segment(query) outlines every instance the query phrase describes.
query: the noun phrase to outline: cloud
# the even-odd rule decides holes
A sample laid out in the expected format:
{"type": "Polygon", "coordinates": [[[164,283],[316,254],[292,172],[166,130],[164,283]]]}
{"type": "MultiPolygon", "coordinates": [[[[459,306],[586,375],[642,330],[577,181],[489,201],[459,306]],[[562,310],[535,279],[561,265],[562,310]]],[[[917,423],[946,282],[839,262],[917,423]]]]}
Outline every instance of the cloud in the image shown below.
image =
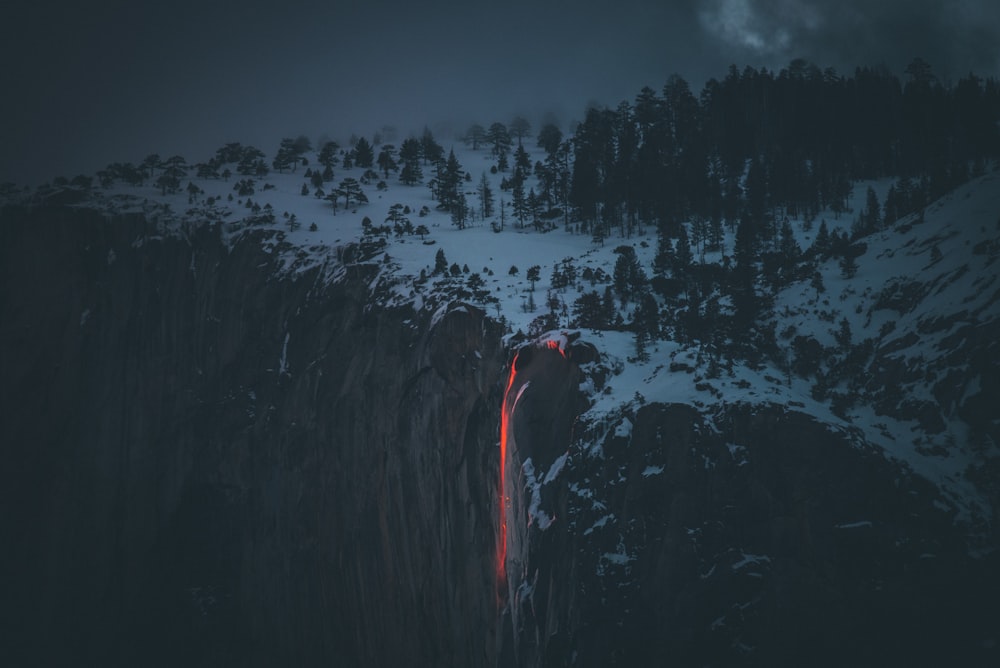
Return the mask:
{"type": "Polygon", "coordinates": [[[752,0],[715,0],[706,4],[699,12],[700,24],[707,32],[723,42],[747,49],[753,52],[767,54],[783,54],[805,35],[819,30],[823,23],[820,12],[809,3],[792,0],[780,2],[759,3],[752,0]]]}
{"type": "Polygon", "coordinates": [[[1000,74],[1000,3],[976,0],[942,3],[936,0],[847,0],[831,3],[814,0],[709,0],[700,4],[697,17],[704,34],[735,62],[754,60],[756,64],[778,69],[795,57],[804,57],[823,67],[832,66],[846,73],[858,65],[885,65],[900,74],[906,64],[918,56],[929,62],[939,77],[952,80],[974,70],[989,77],[1000,74]]]}

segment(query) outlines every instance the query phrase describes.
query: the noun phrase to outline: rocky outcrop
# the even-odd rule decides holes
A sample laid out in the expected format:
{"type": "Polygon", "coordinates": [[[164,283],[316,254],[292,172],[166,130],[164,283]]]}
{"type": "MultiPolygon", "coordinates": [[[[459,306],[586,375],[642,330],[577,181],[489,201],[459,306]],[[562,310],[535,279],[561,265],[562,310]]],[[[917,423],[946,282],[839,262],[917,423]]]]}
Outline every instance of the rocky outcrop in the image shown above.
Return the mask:
{"type": "MultiPolygon", "coordinates": [[[[607,414],[584,413],[611,373],[591,346],[568,340],[522,347],[509,362],[498,325],[475,307],[456,304],[431,313],[372,305],[371,286],[378,267],[357,261],[334,283],[316,269],[283,275],[278,234],[259,231],[227,243],[211,224],[170,233],[141,216],[104,217],[84,209],[3,209],[0,254],[0,532],[6,549],[0,551],[0,656],[13,665],[410,665],[481,666],[994,664],[998,650],[998,556],[970,557],[966,536],[938,489],[868,446],[863,436],[777,405],[648,403],[639,395],[607,414]],[[497,444],[501,423],[509,433],[503,462],[497,444]]],[[[979,393],[958,394],[939,382],[938,397],[988,432],[996,383],[984,374],[979,393]]]]}
{"type": "Polygon", "coordinates": [[[993,602],[1000,589],[998,556],[973,559],[961,531],[936,488],[865,446],[856,434],[833,429],[804,414],[776,406],[728,406],[710,421],[689,405],[648,403],[611,424],[580,424],[556,481],[547,483],[554,522],[528,542],[529,584],[520,605],[530,610],[513,631],[538,643],[526,662],[521,654],[519,665],[879,665],[957,660],[965,665],[987,665],[996,655],[997,613],[993,602]]]}
{"type": "Polygon", "coordinates": [[[472,306],[450,309],[432,324],[427,313],[369,307],[369,267],[356,264],[346,279],[330,285],[313,272],[279,280],[271,242],[250,236],[227,247],[210,225],[167,237],[142,217],[105,218],[81,209],[4,210],[0,289],[2,384],[0,391],[3,508],[3,654],[18,664],[181,665],[489,665],[495,662],[497,613],[495,569],[497,439],[503,358],[498,327],[472,306]]]}

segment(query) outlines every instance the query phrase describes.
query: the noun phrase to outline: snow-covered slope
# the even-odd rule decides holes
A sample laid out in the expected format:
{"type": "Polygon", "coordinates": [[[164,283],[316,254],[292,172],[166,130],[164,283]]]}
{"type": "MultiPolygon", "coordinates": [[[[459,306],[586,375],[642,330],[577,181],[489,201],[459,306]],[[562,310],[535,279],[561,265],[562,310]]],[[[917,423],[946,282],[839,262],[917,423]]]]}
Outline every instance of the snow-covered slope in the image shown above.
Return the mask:
{"type": "MultiPolygon", "coordinates": [[[[659,340],[650,344],[648,362],[634,358],[634,335],[627,331],[589,331],[582,333],[600,349],[610,379],[593,396],[587,419],[613,422],[636,402],[684,402],[709,413],[728,403],[779,404],[796,408],[883,450],[940,486],[963,518],[982,525],[990,514],[984,479],[998,455],[998,429],[990,402],[997,388],[995,361],[1000,330],[996,260],[1000,254],[1000,176],[991,172],[881,232],[855,242],[863,251],[856,276],[845,278],[835,258],[817,264],[824,291],[804,279],[780,290],[759,324],[770,331],[781,354],[763,354],[750,361],[726,350],[709,355],[703,343],[659,340]]],[[[7,193],[7,199],[73,203],[119,213],[133,211],[162,222],[164,233],[215,223],[229,239],[263,231],[265,249],[281,257],[286,275],[321,266],[328,280],[335,280],[351,262],[366,262],[381,268],[372,285],[372,302],[436,310],[458,299],[478,303],[504,322],[510,335],[539,334],[542,324],[567,329],[573,320],[571,305],[583,292],[602,291],[610,283],[619,245],[632,246],[640,263],[650,275],[656,244],[655,228],[649,226],[630,238],[611,237],[600,245],[559,217],[542,231],[518,224],[509,210],[510,194],[499,187],[505,174],[490,171],[495,161],[486,148],[474,151],[458,143],[452,147],[469,178],[464,189],[471,209],[478,210],[475,187],[483,175],[507,208],[503,231],[498,231],[499,213],[484,220],[475,214],[464,230],[453,225],[448,214],[438,211],[427,185],[405,186],[391,173],[382,189],[359,168],[336,170],[335,182],[347,176],[362,179],[369,203],[335,211],[327,200],[303,193],[305,169],[253,179],[253,194],[239,195],[233,189],[242,179],[189,179],[199,192],[163,195],[157,187],[116,185],[84,191],[69,188],[7,193]],[[427,226],[428,235],[364,234],[363,218],[383,226],[394,204],[402,205],[411,224],[427,226]],[[568,262],[576,269],[576,279],[556,289],[550,285],[554,270],[568,262]],[[462,272],[434,274],[435,256],[440,250],[462,272]],[[527,269],[540,267],[538,284],[529,283],[527,269]]],[[[857,184],[849,203],[859,212],[868,186],[883,194],[889,181],[857,184]]],[[[798,244],[808,249],[815,235],[815,225],[791,220],[798,244]]],[[[695,262],[722,264],[725,252],[696,254],[695,262]]],[[[851,224],[826,211],[832,230],[851,224]]],[[[627,323],[635,303],[616,303],[627,323]]],[[[722,249],[733,249],[734,238],[729,230],[722,249]]],[[[545,157],[529,143],[532,162],[545,157]]],[[[530,177],[525,188],[539,185],[530,177]]]]}
{"type": "MultiPolygon", "coordinates": [[[[861,646],[880,650],[917,634],[907,656],[919,656],[924,646],[951,652],[951,635],[962,630],[975,656],[993,651],[996,631],[964,599],[983,588],[979,601],[994,599],[978,577],[996,562],[994,520],[998,503],[999,285],[1000,174],[985,174],[883,231],[852,241],[858,270],[849,278],[837,258],[807,253],[777,291],[760,272],[757,320],[736,328],[730,268],[735,234],[728,228],[720,251],[696,252],[692,272],[720,276],[700,298],[719,303],[710,328],[678,325],[695,300],[682,292],[650,288],[662,325],[639,354],[632,320],[639,304],[614,292],[612,278],[624,245],[651,276],[659,239],[653,226],[599,243],[559,216],[539,229],[494,215],[458,230],[424,185],[402,186],[394,174],[362,185],[370,202],[344,210],[303,191],[305,169],[292,173],[224,179],[192,179],[190,189],[165,196],[155,187],[80,188],[69,185],[0,195],[39,212],[15,211],[9,220],[53,225],[42,234],[18,229],[17,248],[47,238],[50,265],[69,257],[93,284],[62,304],[68,315],[40,328],[73,343],[99,326],[113,333],[134,320],[150,330],[125,340],[138,347],[166,327],[166,350],[180,349],[193,327],[201,357],[181,363],[183,396],[249,403],[232,409],[276,442],[294,444],[302,428],[322,452],[358,445],[358,477],[332,498],[348,528],[382,489],[413,513],[412,524],[388,505],[372,505],[400,523],[376,540],[391,559],[451,526],[438,509],[423,510],[424,493],[478,509],[453,544],[455,563],[468,563],[465,545],[478,540],[477,605],[494,596],[493,530],[509,537],[500,616],[517,612],[517,651],[581,655],[580,665],[603,665],[626,649],[638,664],[667,656],[730,665],[750,656],[766,664],[790,646],[804,659],[835,649],[848,657],[838,638],[878,628],[861,646]],[[500,461],[509,484],[499,493],[493,475],[502,456],[491,448],[503,387],[505,352],[533,350],[524,356],[509,461],[500,461]],[[425,463],[427,488],[414,495],[406,464],[394,486],[367,485],[385,443],[425,463]],[[603,330],[574,328],[576,299],[591,292],[608,295],[615,312],[603,330]],[[419,453],[446,447],[479,473],[467,496],[451,499],[451,469],[419,453]],[[440,366],[440,383],[412,393],[414,423],[387,421],[429,360],[440,366]],[[424,234],[380,230],[395,204],[424,234]],[[351,438],[300,426],[333,405],[331,423],[351,432],[351,438]],[[67,213],[63,206],[136,214],[104,226],[91,211],[67,213]],[[611,614],[620,621],[613,634],[588,634],[590,624],[611,614]],[[465,398],[472,414],[453,416],[443,392],[465,398]],[[960,602],[965,612],[936,639],[930,635],[960,602]],[[425,436],[424,418],[448,429],[454,440],[425,436]],[[511,509],[503,531],[493,525],[503,498],[511,509]],[[375,354],[358,336],[377,337],[386,349],[375,354]],[[387,393],[402,368],[417,374],[387,393]],[[287,406],[286,421],[269,422],[276,406],[287,406]],[[360,400],[356,411],[344,407],[344,392],[360,400]],[[373,418],[368,392],[385,404],[373,418]],[[97,299],[109,285],[125,296],[97,299]],[[830,641],[816,650],[817,628],[830,641]],[[382,329],[354,331],[362,321],[382,329]],[[442,252],[448,269],[434,269],[442,252]]],[[[470,206],[476,209],[475,185],[484,174],[497,199],[509,200],[489,153],[456,146],[470,206]]],[[[349,569],[338,601],[357,593],[357,609],[372,615],[364,642],[377,647],[381,618],[349,569]]],[[[857,183],[846,214],[820,213],[831,229],[849,228],[869,186],[883,194],[890,182],[857,183]]],[[[28,263],[20,265],[26,295],[40,282],[50,296],[71,281],[28,263]]],[[[789,220],[799,248],[810,248],[819,230],[817,221],[789,220]]],[[[362,580],[393,601],[396,582],[374,567],[362,580]]],[[[237,421],[217,436],[242,458],[237,421]]],[[[345,483],[341,472],[319,482],[323,493],[345,483]]],[[[362,169],[340,170],[334,180],[365,177],[362,169]]],[[[159,401],[127,403],[140,416],[159,401]]],[[[162,452],[173,462],[173,441],[166,437],[162,452]]],[[[165,409],[165,425],[185,421],[165,409]]],[[[441,560],[436,548],[423,555],[430,564],[441,560]]],[[[148,392],[160,387],[128,375],[148,392]]],[[[469,616],[459,603],[446,614],[469,616]]],[[[5,332],[25,344],[19,328],[5,332]]]]}

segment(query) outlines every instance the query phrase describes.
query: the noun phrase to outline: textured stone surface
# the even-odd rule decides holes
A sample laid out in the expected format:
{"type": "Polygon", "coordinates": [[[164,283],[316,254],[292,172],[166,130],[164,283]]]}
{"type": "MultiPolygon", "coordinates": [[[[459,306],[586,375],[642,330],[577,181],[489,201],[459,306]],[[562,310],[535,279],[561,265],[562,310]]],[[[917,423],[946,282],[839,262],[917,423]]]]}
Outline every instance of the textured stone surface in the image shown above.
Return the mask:
{"type": "MultiPolygon", "coordinates": [[[[505,464],[508,527],[506,579],[497,575],[499,423],[507,377],[499,327],[479,310],[462,305],[439,318],[369,304],[370,265],[353,264],[345,280],[330,287],[313,272],[279,280],[275,258],[257,238],[225,246],[210,226],[165,239],[142,217],[105,218],[80,209],[3,210],[0,252],[0,537],[0,660],[11,665],[578,665],[995,665],[1000,637],[998,558],[970,559],[962,530],[930,484],[889,462],[857,437],[780,406],[646,404],[638,399],[617,419],[590,423],[577,417],[587,404],[578,387],[586,373],[599,391],[611,371],[594,362],[598,351],[577,341],[567,359],[552,349],[523,349],[514,390],[530,382],[512,420],[513,441],[505,464]],[[528,516],[532,491],[528,458],[539,490],[538,509],[553,520],[544,531],[528,516]]],[[[989,371],[979,392],[959,402],[943,374],[936,396],[985,433],[994,430],[996,375],[989,371]]],[[[885,382],[915,372],[885,356],[885,382]]],[[[987,367],[988,336],[973,363],[987,367]]],[[[982,484],[996,487],[996,472],[982,469],[982,484]]]]}
{"type": "Polygon", "coordinates": [[[364,265],[355,268],[356,279],[325,288],[310,273],[293,280],[275,280],[273,261],[256,240],[236,244],[229,252],[207,227],[184,240],[155,238],[153,226],[137,218],[106,221],[93,214],[65,209],[3,215],[2,352],[3,534],[4,622],[15,658],[45,662],[74,657],[86,663],[188,663],[213,658],[245,663],[368,665],[486,665],[493,662],[497,608],[494,560],[496,446],[502,354],[497,328],[474,308],[457,309],[432,327],[411,312],[368,308],[364,265]]]}

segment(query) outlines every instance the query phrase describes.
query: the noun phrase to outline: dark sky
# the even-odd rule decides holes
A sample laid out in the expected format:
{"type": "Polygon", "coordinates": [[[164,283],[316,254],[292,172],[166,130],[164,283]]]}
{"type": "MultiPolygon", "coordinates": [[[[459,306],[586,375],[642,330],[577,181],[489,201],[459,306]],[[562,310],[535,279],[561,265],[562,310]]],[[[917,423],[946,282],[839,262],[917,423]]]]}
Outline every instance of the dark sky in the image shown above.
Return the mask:
{"type": "Polygon", "coordinates": [[[643,84],[659,89],[672,72],[686,77],[697,94],[707,77],[723,78],[730,63],[779,69],[798,56],[849,74],[857,64],[884,64],[899,75],[914,56],[922,56],[942,79],[953,80],[971,71],[988,76],[1000,76],[1000,2],[985,0],[934,2],[927,0],[506,0],[374,0],[351,2],[190,0],[65,2],[7,0],[0,11],[0,180],[33,186],[54,176],[92,172],[113,161],[139,161],[150,152],[184,155],[191,163],[206,159],[227,140],[253,143],[272,155],[282,135],[346,137],[353,132],[368,134],[384,124],[395,124],[403,133],[449,121],[463,129],[473,119],[485,125],[520,112],[535,120],[548,110],[565,122],[580,117],[588,101],[611,104],[634,97],[643,84]]]}

